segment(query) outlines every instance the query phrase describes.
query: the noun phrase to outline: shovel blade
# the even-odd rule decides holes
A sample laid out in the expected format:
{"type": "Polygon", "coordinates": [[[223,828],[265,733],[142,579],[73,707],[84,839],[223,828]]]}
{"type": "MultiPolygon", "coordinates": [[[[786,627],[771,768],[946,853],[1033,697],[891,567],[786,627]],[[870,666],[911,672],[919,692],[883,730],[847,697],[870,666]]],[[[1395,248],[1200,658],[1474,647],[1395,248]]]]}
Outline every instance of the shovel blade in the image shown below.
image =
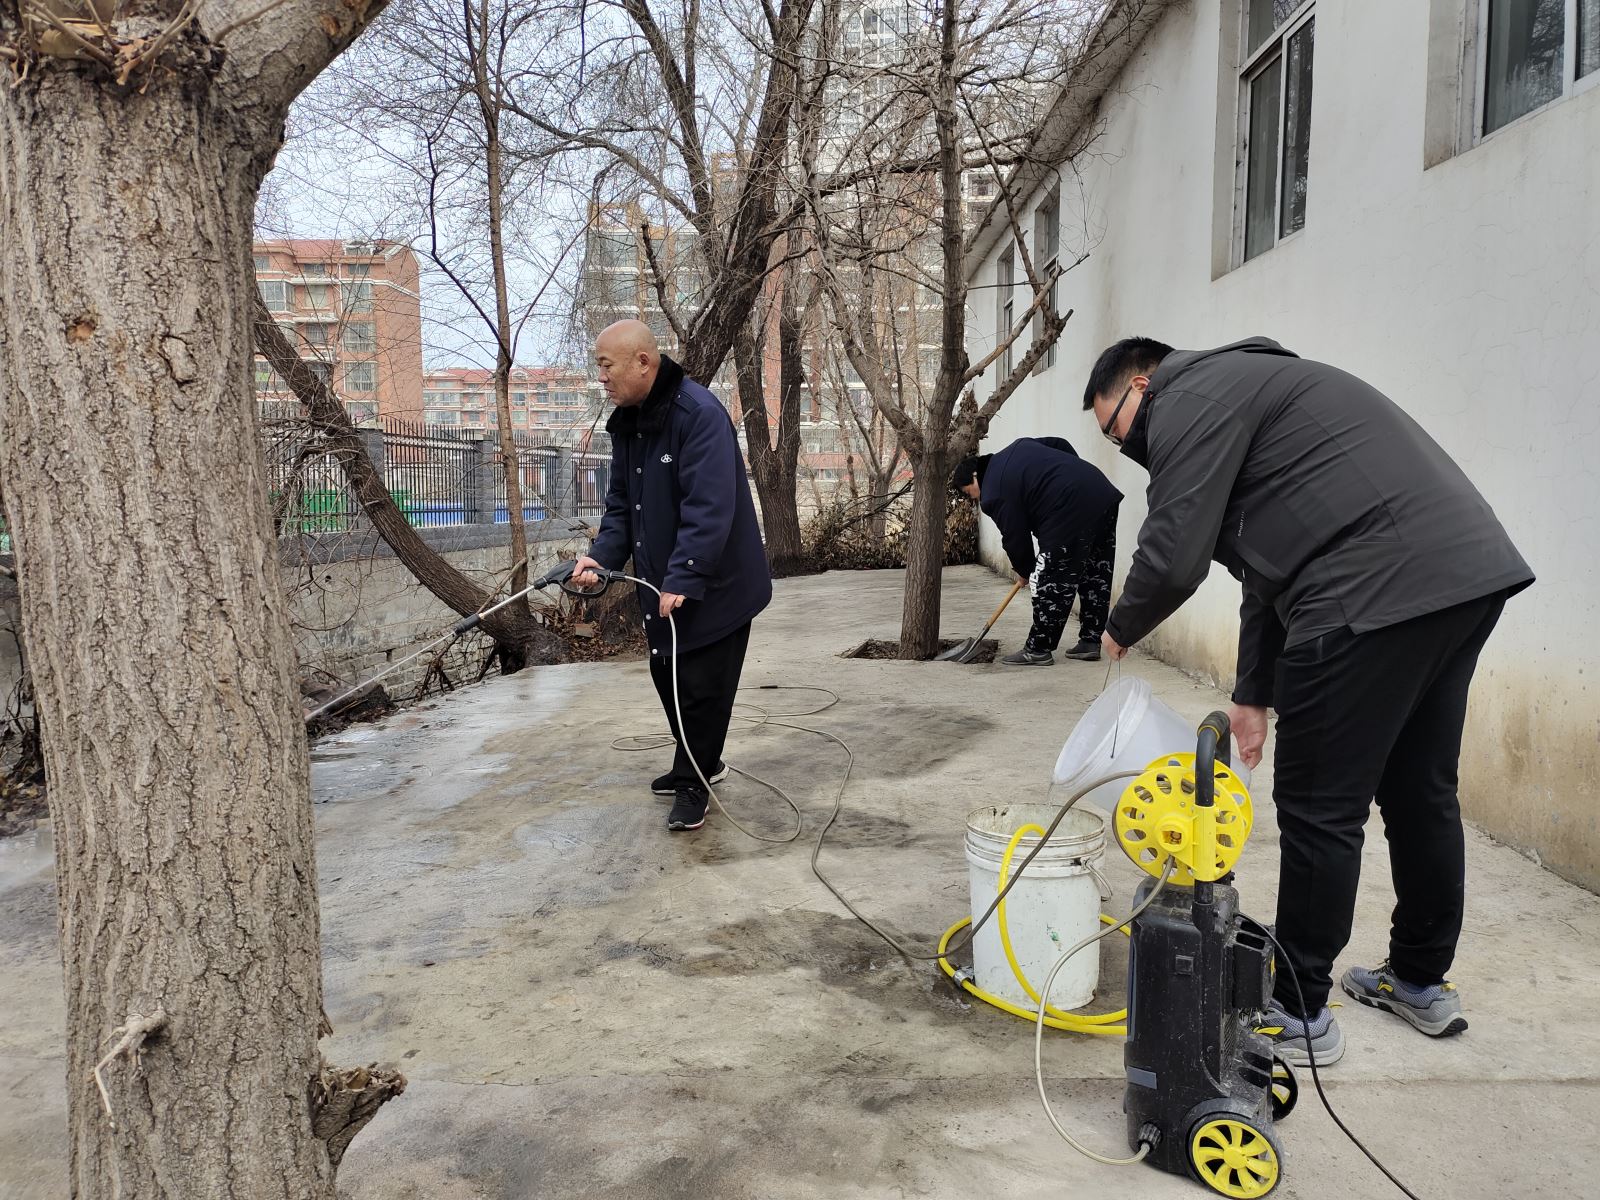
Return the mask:
{"type": "Polygon", "coordinates": [[[978,638],[968,638],[935,656],[935,661],[940,661],[967,662],[977,648],[978,638]]]}

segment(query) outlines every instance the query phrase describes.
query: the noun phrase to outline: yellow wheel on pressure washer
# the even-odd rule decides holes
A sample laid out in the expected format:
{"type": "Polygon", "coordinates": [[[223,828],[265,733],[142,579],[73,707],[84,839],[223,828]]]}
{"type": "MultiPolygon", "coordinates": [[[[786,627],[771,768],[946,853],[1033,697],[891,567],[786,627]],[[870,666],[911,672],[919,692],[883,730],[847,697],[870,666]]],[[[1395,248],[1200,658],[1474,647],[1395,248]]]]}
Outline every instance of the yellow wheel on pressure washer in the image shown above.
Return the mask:
{"type": "Polygon", "coordinates": [[[1198,1178],[1213,1190],[1225,1196],[1247,1200],[1267,1195],[1276,1187],[1280,1177],[1279,1151],[1273,1135],[1242,1116],[1225,1115],[1202,1119],[1191,1133],[1189,1143],[1190,1163],[1198,1178]]]}
{"type": "Polygon", "coordinates": [[[1219,763],[1214,767],[1214,806],[1210,815],[1214,852],[1210,868],[1193,869],[1205,854],[1197,832],[1197,810],[1195,804],[1195,753],[1179,753],[1158,758],[1127,786],[1116,806],[1112,825],[1116,840],[1132,861],[1153,876],[1161,876],[1169,859],[1175,860],[1170,885],[1191,887],[1198,877],[1216,881],[1232,870],[1253,827],[1253,811],[1247,785],[1228,767],[1219,763]]]}

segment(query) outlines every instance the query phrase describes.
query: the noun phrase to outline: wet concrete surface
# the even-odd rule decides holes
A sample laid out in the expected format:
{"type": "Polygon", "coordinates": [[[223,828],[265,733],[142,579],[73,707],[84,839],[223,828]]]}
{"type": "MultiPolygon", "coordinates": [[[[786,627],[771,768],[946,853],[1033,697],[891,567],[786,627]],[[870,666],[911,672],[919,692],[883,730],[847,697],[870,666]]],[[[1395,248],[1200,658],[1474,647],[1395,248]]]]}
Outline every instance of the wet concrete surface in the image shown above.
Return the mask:
{"type": "MultiPolygon", "coordinates": [[[[620,753],[613,740],[665,729],[642,662],[542,668],[482,685],[322,743],[313,753],[331,1062],[397,1062],[412,1084],[354,1143],[340,1176],[350,1200],[561,1197],[1197,1197],[1198,1185],[1142,1167],[1106,1168],[1077,1157],[1047,1126],[1033,1088],[1031,1028],[959,994],[932,965],[908,963],[847,914],[810,875],[808,855],[843,775],[844,752],[824,739],[774,725],[748,727],[729,744],[728,761],[787,789],[806,815],[802,837],[779,847],[748,840],[717,815],[697,834],[666,833],[667,802],[647,792],[665,752],[620,753]]],[[[1328,1075],[1330,1096],[1377,1153],[1427,1198],[1594,1193],[1600,1154],[1585,1133],[1600,1124],[1600,1023],[1590,1001],[1600,983],[1600,901],[1479,835],[1471,836],[1468,924],[1456,973],[1473,1026],[1463,1038],[1434,1043],[1371,1009],[1340,1009],[1350,1052],[1328,1075]]],[[[967,812],[1002,800],[1043,799],[1060,742],[1107,678],[1103,663],[1035,669],[843,660],[863,638],[897,635],[900,574],[881,572],[784,581],[753,634],[745,682],[833,688],[841,701],[824,713],[791,719],[841,736],[856,752],[854,775],[822,861],[840,887],[902,937],[928,947],[968,903],[962,836],[967,812]]],[[[28,1200],[65,1194],[60,982],[47,834],[0,843],[0,1198],[28,1200]]],[[[1057,1033],[1045,1055],[1057,1111],[1096,1147],[1122,1150],[1120,1045],[1057,1033]]],[[[1385,1196],[1387,1185],[1318,1111],[1308,1085],[1299,1111],[1283,1125],[1286,1197],[1385,1196]]],[[[1239,870],[1247,911],[1270,918],[1276,870],[1269,769],[1255,778],[1258,827],[1239,870]]],[[[1391,898],[1385,845],[1374,823],[1350,962],[1381,957],[1391,898]]],[[[945,632],[977,630],[1004,588],[977,567],[946,572],[945,632]]],[[[738,774],[719,790],[738,819],[773,837],[791,828],[788,809],[738,774]]],[[[1225,698],[1163,665],[1129,661],[1183,715],[1196,721],[1225,698]]],[[[1097,1010],[1122,1005],[1126,946],[1107,941],[1097,1010]]],[[[750,690],[742,698],[781,713],[816,707],[820,692],[750,690]]],[[[1111,911],[1125,911],[1138,873],[1113,850],[1111,911]]],[[[1021,643],[1028,612],[1014,604],[996,630],[1006,651],[1021,643]]]]}

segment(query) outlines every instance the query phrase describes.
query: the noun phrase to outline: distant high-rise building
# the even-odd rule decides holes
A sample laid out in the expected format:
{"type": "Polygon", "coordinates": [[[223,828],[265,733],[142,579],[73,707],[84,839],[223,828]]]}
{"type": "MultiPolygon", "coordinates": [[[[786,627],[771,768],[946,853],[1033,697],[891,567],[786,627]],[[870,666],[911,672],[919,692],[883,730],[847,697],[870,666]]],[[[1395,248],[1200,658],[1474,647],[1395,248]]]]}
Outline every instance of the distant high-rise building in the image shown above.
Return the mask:
{"type": "MultiPolygon", "coordinates": [[[[423,375],[418,262],[412,250],[404,244],[386,241],[340,241],[332,238],[256,242],[253,249],[255,277],[263,299],[303,358],[327,382],[358,424],[375,424],[380,417],[423,418],[423,375]]],[[[256,357],[256,392],[261,399],[292,399],[286,384],[262,357],[256,357]]]]}
{"type": "MultiPolygon", "coordinates": [[[[598,412],[598,391],[591,386],[586,369],[569,367],[517,367],[511,368],[510,391],[513,432],[533,435],[544,441],[584,449],[589,447],[589,433],[598,412]]],[[[423,418],[427,424],[473,430],[499,430],[499,417],[492,370],[476,368],[452,368],[427,371],[424,377],[423,418]]]]}

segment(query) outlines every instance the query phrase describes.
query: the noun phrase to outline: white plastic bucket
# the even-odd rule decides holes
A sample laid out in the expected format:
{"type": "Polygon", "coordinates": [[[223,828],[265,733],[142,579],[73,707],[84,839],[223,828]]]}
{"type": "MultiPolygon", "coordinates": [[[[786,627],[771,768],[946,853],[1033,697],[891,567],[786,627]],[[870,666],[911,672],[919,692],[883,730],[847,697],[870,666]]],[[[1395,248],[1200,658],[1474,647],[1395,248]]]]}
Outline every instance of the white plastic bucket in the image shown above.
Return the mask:
{"type": "MultiPolygon", "coordinates": [[[[1014,953],[1026,977],[1037,992],[1060,955],[1099,929],[1100,883],[1095,867],[1105,851],[1105,822],[1100,815],[1076,808],[1068,814],[1006,898],[1007,929],[1014,953]]],[[[1032,823],[1047,830],[1057,811],[1056,805],[1028,803],[981,808],[969,815],[965,845],[973,921],[980,919],[997,896],[1001,861],[1012,837],[1019,828],[1032,823]]],[[[1016,980],[1001,943],[998,914],[979,930],[973,942],[975,981],[980,988],[1029,1011],[1037,1007],[1016,980]]],[[[1069,1011],[1092,1001],[1099,974],[1099,943],[1079,951],[1058,976],[1049,999],[1050,1007],[1069,1011]]],[[[1020,841],[1009,866],[1012,875],[1040,840],[1031,833],[1020,841]]]]}
{"type": "MultiPolygon", "coordinates": [[[[1195,750],[1197,729],[1157,697],[1146,680],[1128,675],[1102,693],[1086,710],[1069,735],[1059,755],[1053,774],[1055,794],[1062,802],[1095,779],[1125,771],[1141,771],[1160,756],[1195,750]]],[[[1119,780],[1096,787],[1079,802],[1111,812],[1129,781],[1119,780]]],[[[1249,773],[1232,750],[1229,763],[1240,779],[1248,785],[1249,773]]]]}

